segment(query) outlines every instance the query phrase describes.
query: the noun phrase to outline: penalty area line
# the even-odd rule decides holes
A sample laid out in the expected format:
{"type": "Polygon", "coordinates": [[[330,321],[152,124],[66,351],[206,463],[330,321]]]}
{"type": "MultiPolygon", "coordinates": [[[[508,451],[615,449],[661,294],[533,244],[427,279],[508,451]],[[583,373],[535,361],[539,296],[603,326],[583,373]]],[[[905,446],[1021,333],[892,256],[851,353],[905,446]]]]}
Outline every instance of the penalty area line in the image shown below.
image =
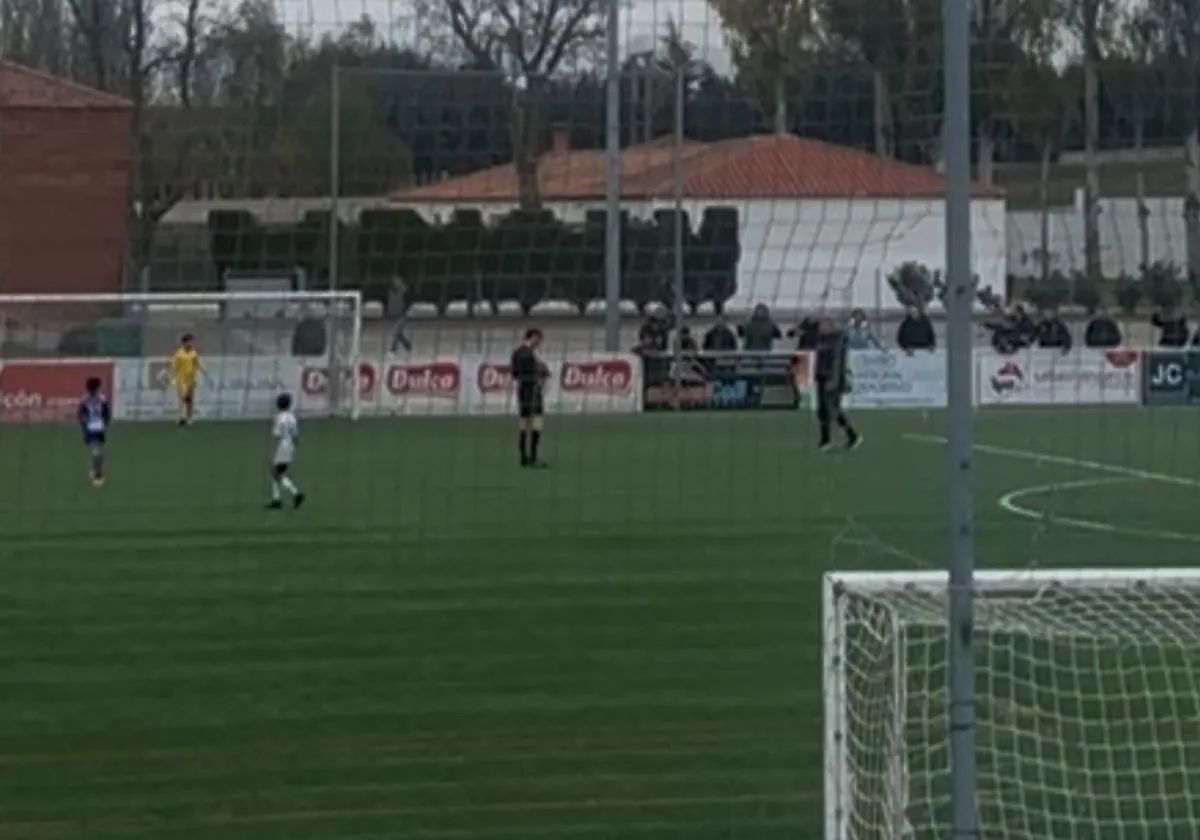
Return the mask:
{"type": "MultiPolygon", "coordinates": [[[[1033,496],[1134,481],[1154,482],[1195,489],[1200,487],[1200,480],[1086,459],[1075,458],[1028,450],[974,443],[973,451],[1004,458],[1064,466],[1104,473],[1109,477],[1049,483],[1025,487],[1006,493],[998,499],[998,506],[1010,514],[1029,520],[1054,524],[1093,532],[1181,542],[1200,543],[1200,535],[1169,530],[1131,527],[1060,515],[1023,506],[1017,501],[1033,496]]],[[[905,434],[905,439],[921,443],[945,445],[949,442],[946,437],[920,434],[905,434]]]]}
{"type": "Polygon", "coordinates": [[[1200,542],[1200,535],[1161,529],[1148,529],[1116,525],[1044,511],[1018,504],[1018,500],[1035,496],[1131,482],[1141,480],[1130,476],[1110,476],[1108,477],[1049,483],[1021,488],[1004,494],[998,501],[998,506],[1010,514],[1033,521],[1086,530],[1098,533],[1194,543],[1200,542]]]}
{"type": "MultiPolygon", "coordinates": [[[[1200,479],[1196,479],[1164,473],[1151,471],[1093,460],[1076,458],[1022,449],[997,446],[985,444],[972,444],[972,451],[1017,460],[1022,460],[1045,464],[1053,464],[1105,473],[1130,479],[1155,482],[1196,489],[1200,489],[1200,479]]],[[[905,434],[903,439],[928,444],[945,445],[950,442],[946,437],[922,434],[905,434]]]]}

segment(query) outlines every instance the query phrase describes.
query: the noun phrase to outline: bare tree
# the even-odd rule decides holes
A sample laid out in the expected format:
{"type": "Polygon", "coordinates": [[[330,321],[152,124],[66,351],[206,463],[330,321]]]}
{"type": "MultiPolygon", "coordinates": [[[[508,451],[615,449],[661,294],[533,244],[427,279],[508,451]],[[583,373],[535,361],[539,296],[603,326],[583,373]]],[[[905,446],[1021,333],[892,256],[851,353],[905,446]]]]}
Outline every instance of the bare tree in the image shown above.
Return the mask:
{"type": "Polygon", "coordinates": [[[131,131],[134,153],[131,220],[135,235],[132,259],[135,273],[146,267],[159,221],[196,184],[194,153],[205,140],[205,127],[193,111],[196,70],[203,53],[208,24],[202,14],[201,0],[169,0],[156,5],[150,0],[66,0],[83,58],[76,69],[78,78],[100,89],[127,97],[132,104],[131,131]]]}
{"type": "Polygon", "coordinates": [[[592,52],[604,37],[607,5],[618,0],[418,0],[417,15],[428,23],[434,42],[448,32],[476,67],[504,70],[509,79],[513,100],[511,125],[520,208],[527,211],[540,210],[542,203],[538,181],[538,162],[542,133],[541,112],[549,78],[592,52]]]}
{"type": "Polygon", "coordinates": [[[61,0],[0,0],[0,56],[58,75],[65,73],[68,36],[61,0]]]}

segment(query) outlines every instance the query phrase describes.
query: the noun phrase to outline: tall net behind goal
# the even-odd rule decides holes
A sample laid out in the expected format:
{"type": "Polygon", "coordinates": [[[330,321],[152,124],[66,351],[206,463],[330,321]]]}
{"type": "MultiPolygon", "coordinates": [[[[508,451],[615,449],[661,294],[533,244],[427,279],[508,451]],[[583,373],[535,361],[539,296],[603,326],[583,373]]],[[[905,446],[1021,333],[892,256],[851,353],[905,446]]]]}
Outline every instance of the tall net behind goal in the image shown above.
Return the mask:
{"type": "MultiPolygon", "coordinates": [[[[975,634],[981,820],[991,831],[1012,838],[1116,836],[1141,840],[1194,834],[1200,785],[1196,762],[1200,747],[1189,723],[1200,713],[1200,672],[1195,668],[1200,631],[1195,588],[1200,578],[1190,572],[1098,569],[1090,570],[980,573],[975,634]]],[[[826,839],[923,840],[944,836],[950,787],[947,741],[946,575],[938,572],[857,573],[827,575],[824,633],[826,704],[826,839]]]]}

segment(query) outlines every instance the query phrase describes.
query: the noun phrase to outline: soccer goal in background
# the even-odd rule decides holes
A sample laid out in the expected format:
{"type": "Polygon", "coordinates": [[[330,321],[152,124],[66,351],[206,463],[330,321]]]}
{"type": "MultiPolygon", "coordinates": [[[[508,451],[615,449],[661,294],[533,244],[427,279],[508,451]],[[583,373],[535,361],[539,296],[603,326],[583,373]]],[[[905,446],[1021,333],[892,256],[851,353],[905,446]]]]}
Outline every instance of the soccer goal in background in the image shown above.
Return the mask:
{"type": "Polygon", "coordinates": [[[168,362],[184,335],[193,335],[205,371],[198,388],[197,407],[199,419],[232,420],[262,419],[271,415],[274,397],[285,391],[294,395],[303,414],[359,417],[361,388],[357,387],[362,331],[362,293],[273,291],[181,294],[0,295],[0,411],[7,422],[47,419],[48,403],[67,406],[81,388],[87,372],[99,375],[113,400],[116,419],[167,420],[175,415],[168,362]]]}
{"type": "MultiPolygon", "coordinates": [[[[975,629],[980,817],[989,834],[1012,838],[1103,836],[1138,838],[1170,837],[1194,823],[1193,805],[1200,788],[1200,739],[1195,735],[1200,712],[1200,616],[1196,595],[1200,572],[1192,570],[1066,569],[977,572],[975,629]]],[[[950,788],[947,731],[947,574],[941,571],[828,573],[823,584],[823,647],[825,698],[825,840],[931,840],[945,836],[950,788]]]]}

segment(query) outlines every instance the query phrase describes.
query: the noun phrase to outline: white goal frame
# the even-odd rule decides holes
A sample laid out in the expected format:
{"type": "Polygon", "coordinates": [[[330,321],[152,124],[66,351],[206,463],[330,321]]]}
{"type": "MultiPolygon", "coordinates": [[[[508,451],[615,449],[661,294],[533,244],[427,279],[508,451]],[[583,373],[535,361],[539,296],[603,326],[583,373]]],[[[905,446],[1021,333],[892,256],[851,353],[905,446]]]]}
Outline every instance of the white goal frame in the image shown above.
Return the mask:
{"type": "MultiPolygon", "coordinates": [[[[937,596],[946,602],[950,580],[947,570],[876,572],[866,571],[826,572],[822,585],[822,661],[824,708],[824,840],[857,840],[851,824],[856,800],[854,770],[848,750],[847,606],[851,596],[885,603],[889,593],[937,596]]],[[[1200,590],[1200,568],[1076,568],[1068,569],[976,570],[973,583],[978,606],[986,603],[988,595],[1030,599],[1031,603],[1065,592],[1103,594],[1146,590],[1200,590]]],[[[890,825],[882,832],[871,835],[889,840],[903,840],[914,832],[908,822],[910,785],[904,738],[907,688],[901,651],[904,641],[900,618],[893,612],[891,636],[897,650],[893,651],[892,700],[893,719],[888,726],[895,741],[878,747],[886,753],[885,807],[890,825]]],[[[916,626],[948,629],[948,612],[941,610],[916,626]]],[[[976,622],[979,632],[989,629],[985,622],[976,622]]],[[[949,739],[949,720],[945,729],[949,739]]]]}
{"type": "MultiPolygon", "coordinates": [[[[362,356],[363,300],[360,290],[273,291],[272,290],[229,292],[151,292],[52,294],[0,294],[0,339],[3,334],[5,309],[60,305],[66,307],[92,304],[105,305],[119,304],[127,307],[131,315],[142,313],[152,314],[157,309],[184,314],[189,310],[203,312],[216,306],[215,315],[226,322],[235,321],[238,317],[267,319],[270,315],[256,315],[250,307],[277,304],[283,308],[278,316],[301,314],[302,310],[288,313],[291,308],[324,306],[329,314],[343,313],[342,317],[350,321],[350,332],[346,342],[347,349],[338,365],[353,373],[356,382],[362,356]],[[222,312],[222,308],[231,306],[247,308],[243,314],[222,312]]],[[[358,419],[361,414],[361,396],[359,387],[350,387],[348,417],[358,419]]],[[[333,366],[339,337],[331,333],[325,357],[328,365],[333,366]]],[[[331,387],[340,387],[340,379],[331,376],[331,387]]]]}

